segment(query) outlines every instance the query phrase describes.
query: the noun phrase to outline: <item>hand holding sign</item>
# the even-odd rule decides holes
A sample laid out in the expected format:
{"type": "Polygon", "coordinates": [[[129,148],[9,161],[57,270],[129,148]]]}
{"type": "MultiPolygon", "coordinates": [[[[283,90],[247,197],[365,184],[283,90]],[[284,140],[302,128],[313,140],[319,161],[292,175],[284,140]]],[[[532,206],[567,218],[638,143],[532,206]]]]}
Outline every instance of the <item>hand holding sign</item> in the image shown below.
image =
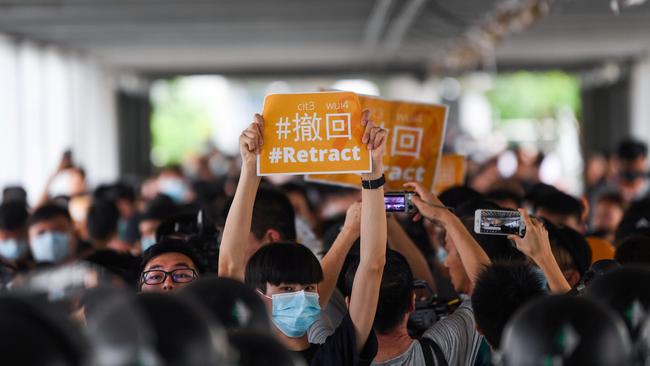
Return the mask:
{"type": "Polygon", "coordinates": [[[250,124],[248,128],[242,132],[239,139],[240,145],[240,151],[243,166],[249,168],[254,169],[255,167],[257,156],[260,152],[263,142],[263,129],[264,121],[262,116],[256,113],[254,117],[254,122],[250,124]]]}
{"type": "Polygon", "coordinates": [[[372,170],[370,174],[364,174],[363,179],[378,179],[383,173],[383,158],[387,136],[387,130],[375,125],[373,121],[369,119],[370,113],[368,110],[364,110],[362,114],[361,125],[365,127],[364,133],[362,138],[362,142],[367,145],[367,149],[371,151],[372,159],[372,170]]]}

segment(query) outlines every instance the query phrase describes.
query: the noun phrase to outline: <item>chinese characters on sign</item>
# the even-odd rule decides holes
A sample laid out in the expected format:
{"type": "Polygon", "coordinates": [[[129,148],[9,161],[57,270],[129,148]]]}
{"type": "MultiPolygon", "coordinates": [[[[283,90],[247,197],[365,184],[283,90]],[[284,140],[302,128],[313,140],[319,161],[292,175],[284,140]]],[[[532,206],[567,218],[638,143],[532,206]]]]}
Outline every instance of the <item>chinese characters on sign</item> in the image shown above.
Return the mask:
{"type": "MultiPolygon", "coordinates": [[[[417,181],[432,189],[438,169],[443,142],[448,107],[441,105],[423,104],[384,100],[376,97],[359,96],[363,108],[371,110],[371,120],[389,131],[386,153],[384,157],[384,166],[388,190],[403,190],[403,184],[410,181],[417,181]]],[[[305,179],[312,181],[356,187],[360,187],[360,180],[358,176],[349,174],[333,174],[321,175],[310,175],[305,179]]]]}
{"type": "Polygon", "coordinates": [[[258,175],[285,174],[332,173],[359,173],[371,171],[370,153],[362,145],[363,128],[360,123],[361,115],[361,108],[358,98],[354,93],[340,92],[328,92],[324,93],[300,94],[277,94],[266,96],[263,113],[266,125],[264,132],[264,145],[258,160],[258,175]]]}

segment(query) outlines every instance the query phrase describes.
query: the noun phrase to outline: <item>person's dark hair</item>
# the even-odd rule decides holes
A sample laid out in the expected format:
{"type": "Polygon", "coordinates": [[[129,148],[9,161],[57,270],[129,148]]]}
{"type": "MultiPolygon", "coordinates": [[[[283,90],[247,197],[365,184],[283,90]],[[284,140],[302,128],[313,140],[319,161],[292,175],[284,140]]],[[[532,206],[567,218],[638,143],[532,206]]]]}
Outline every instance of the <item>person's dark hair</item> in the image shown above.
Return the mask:
{"type": "Polygon", "coordinates": [[[33,212],[28,221],[29,226],[33,225],[40,222],[50,220],[58,217],[62,217],[72,222],[70,214],[66,208],[59,205],[49,203],[51,204],[46,204],[40,207],[33,212]]]}
{"type": "Polygon", "coordinates": [[[266,293],[267,289],[266,283],[270,283],[277,286],[283,283],[293,283],[305,285],[309,284],[318,283],[323,280],[323,273],[320,263],[313,253],[306,247],[300,244],[293,242],[282,242],[265,245],[251,256],[246,267],[245,274],[245,283],[253,288],[266,293]]]}
{"type": "Polygon", "coordinates": [[[174,215],[178,212],[178,207],[171,198],[163,194],[159,194],[150,201],[145,207],[144,211],[142,215],[141,220],[154,220],[163,221],[170,217],[174,215]]]}
{"type": "Polygon", "coordinates": [[[87,227],[90,237],[95,240],[106,240],[116,233],[118,229],[119,215],[119,211],[116,205],[113,201],[103,200],[95,200],[90,207],[87,214],[87,227]]]}
{"type": "Polygon", "coordinates": [[[536,201],[534,202],[535,210],[542,209],[551,213],[573,216],[578,222],[582,222],[582,216],[584,211],[584,207],[581,201],[572,196],[558,190],[540,195],[536,201]]]}
{"type": "Polygon", "coordinates": [[[507,200],[515,202],[517,207],[523,207],[523,197],[517,193],[512,190],[506,189],[494,189],[485,195],[487,200],[496,201],[500,201],[507,200]]]}
{"type": "Polygon", "coordinates": [[[28,200],[27,199],[27,193],[25,189],[21,186],[6,186],[2,192],[2,203],[14,202],[18,202],[24,204],[22,205],[27,205],[28,200]]]}
{"type": "MultiPolygon", "coordinates": [[[[404,256],[397,252],[389,249],[386,254],[386,264],[384,268],[380,289],[378,304],[373,326],[378,333],[384,334],[393,330],[404,319],[404,315],[408,313],[414,291],[413,283],[414,281],[413,275],[410,267],[404,256]]],[[[358,259],[347,271],[345,275],[346,290],[345,295],[350,296],[358,264],[358,259]]]]}
{"type": "Polygon", "coordinates": [[[94,190],[93,194],[93,198],[98,199],[114,201],[123,199],[131,202],[135,202],[136,198],[136,194],[134,189],[129,185],[125,183],[121,182],[117,182],[112,184],[107,184],[101,185],[94,190]]]}
{"type": "Polygon", "coordinates": [[[492,201],[486,199],[482,197],[467,200],[455,207],[454,211],[453,211],[456,216],[462,219],[466,218],[470,218],[474,219],[475,211],[479,209],[490,210],[503,210],[500,206],[492,201]]]}
{"type": "Polygon", "coordinates": [[[616,231],[615,245],[623,242],[628,236],[637,234],[650,236],[650,198],[645,199],[633,202],[626,211],[616,231]]]}
{"type": "Polygon", "coordinates": [[[650,265],[650,237],[642,235],[632,235],[625,239],[616,250],[615,255],[615,260],[623,265],[633,264],[646,265],[650,265]]]}
{"type": "MultiPolygon", "coordinates": [[[[592,259],[592,253],[591,248],[582,234],[568,227],[557,227],[545,219],[544,223],[549,235],[549,240],[552,246],[567,252],[569,254],[571,262],[569,266],[574,267],[582,277],[591,265],[592,259]]],[[[563,265],[559,259],[558,263],[563,270],[567,269],[563,265]]]]}
{"type": "Polygon", "coordinates": [[[519,308],[530,300],[546,294],[540,276],[534,271],[530,265],[523,263],[517,263],[497,262],[488,267],[478,275],[471,299],[474,312],[474,317],[478,327],[492,347],[496,349],[500,346],[502,333],[509,319],[519,308]]]}
{"type": "Polygon", "coordinates": [[[143,254],[139,272],[142,273],[146,267],[147,264],[154,258],[166,253],[179,253],[185,255],[192,261],[199,275],[203,273],[203,268],[200,261],[191,247],[183,240],[171,239],[164,239],[149,247],[143,254]]]}
{"type": "Polygon", "coordinates": [[[305,184],[298,181],[290,181],[279,186],[279,189],[288,194],[293,193],[297,193],[303,196],[308,206],[309,210],[313,212],[315,208],[309,196],[309,192],[305,184]]]}
{"type": "Polygon", "coordinates": [[[540,199],[544,195],[556,192],[558,190],[554,186],[543,183],[539,182],[541,183],[536,183],[531,186],[527,189],[525,193],[524,200],[534,206],[540,199]]]}
{"type": "Polygon", "coordinates": [[[630,161],[635,160],[641,158],[647,157],[648,153],[648,149],[646,144],[638,140],[631,138],[627,138],[620,142],[617,148],[616,153],[618,158],[623,160],[630,161]]]}
{"type": "Polygon", "coordinates": [[[197,222],[197,212],[188,212],[181,214],[172,216],[163,221],[157,228],[155,234],[156,240],[160,240],[167,238],[185,239],[189,237],[198,236],[199,234],[199,228],[197,222]]]}
{"type": "Polygon", "coordinates": [[[268,185],[262,185],[258,191],[255,200],[253,212],[251,230],[256,239],[261,240],[269,229],[277,230],[280,235],[281,240],[291,241],[296,239],[295,216],[294,209],[285,193],[268,185]]]}
{"type": "Polygon", "coordinates": [[[26,207],[24,203],[14,202],[8,202],[0,205],[0,230],[4,230],[11,231],[20,229],[26,226],[29,215],[26,207]]]}
{"type": "Polygon", "coordinates": [[[454,186],[440,193],[439,198],[442,203],[447,206],[456,208],[463,203],[470,200],[484,197],[478,192],[473,189],[466,186],[454,186]]]}
{"type": "Polygon", "coordinates": [[[97,250],[91,253],[84,258],[84,261],[92,263],[106,269],[111,273],[117,276],[130,286],[136,286],[137,284],[139,273],[138,271],[141,264],[140,258],[129,254],[123,253],[108,249],[103,249],[101,250],[97,250]]]}
{"type": "Polygon", "coordinates": [[[605,193],[604,193],[597,198],[596,203],[600,203],[604,202],[611,203],[618,206],[623,210],[627,209],[626,208],[626,202],[622,195],[618,192],[614,191],[610,191],[605,193]]]}

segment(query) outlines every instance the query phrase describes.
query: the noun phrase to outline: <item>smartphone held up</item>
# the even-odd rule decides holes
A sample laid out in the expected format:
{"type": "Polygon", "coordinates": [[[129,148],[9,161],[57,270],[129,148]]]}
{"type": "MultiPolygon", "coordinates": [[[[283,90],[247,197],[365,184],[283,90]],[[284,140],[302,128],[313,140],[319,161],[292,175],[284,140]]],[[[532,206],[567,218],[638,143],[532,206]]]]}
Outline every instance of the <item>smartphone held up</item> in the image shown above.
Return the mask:
{"type": "Polygon", "coordinates": [[[523,219],[521,215],[518,211],[504,210],[486,210],[480,209],[475,211],[474,226],[474,230],[477,234],[500,235],[516,235],[524,238],[526,231],[526,227],[523,219]]]}

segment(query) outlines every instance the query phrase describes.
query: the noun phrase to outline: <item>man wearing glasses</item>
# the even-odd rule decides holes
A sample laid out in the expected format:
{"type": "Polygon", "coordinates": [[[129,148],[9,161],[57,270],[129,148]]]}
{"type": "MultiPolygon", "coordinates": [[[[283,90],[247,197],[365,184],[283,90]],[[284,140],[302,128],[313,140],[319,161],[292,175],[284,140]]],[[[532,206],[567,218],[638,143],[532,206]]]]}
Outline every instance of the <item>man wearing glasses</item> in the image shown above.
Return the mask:
{"type": "Polygon", "coordinates": [[[165,239],[146,250],[143,255],[139,285],[139,290],[143,292],[160,292],[164,293],[176,291],[199,277],[202,271],[199,266],[199,262],[192,250],[184,241],[172,239],[165,239]]]}

